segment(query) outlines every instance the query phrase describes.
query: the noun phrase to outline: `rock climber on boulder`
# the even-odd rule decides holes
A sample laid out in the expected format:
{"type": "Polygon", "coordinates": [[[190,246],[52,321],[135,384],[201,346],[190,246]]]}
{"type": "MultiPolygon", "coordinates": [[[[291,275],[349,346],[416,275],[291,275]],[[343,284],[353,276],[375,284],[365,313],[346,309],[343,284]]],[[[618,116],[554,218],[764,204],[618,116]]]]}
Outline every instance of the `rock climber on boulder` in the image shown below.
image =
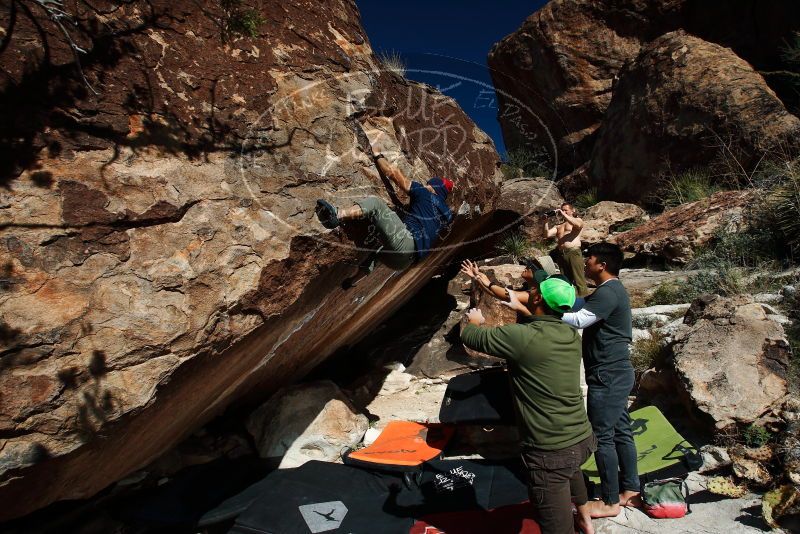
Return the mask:
{"type": "Polygon", "coordinates": [[[317,200],[316,213],[323,226],[329,229],[336,228],[345,221],[363,219],[368,220],[379,234],[382,243],[361,266],[358,278],[363,277],[374,269],[376,260],[395,270],[403,270],[429,255],[435,242],[452,221],[453,215],[446,202],[447,197],[454,185],[449,179],[433,177],[425,185],[409,179],[395,166],[390,164],[381,153],[374,157],[378,170],[409,196],[410,201],[407,212],[402,217],[390,209],[384,200],[373,196],[358,200],[351,207],[338,209],[324,199],[317,200]]]}

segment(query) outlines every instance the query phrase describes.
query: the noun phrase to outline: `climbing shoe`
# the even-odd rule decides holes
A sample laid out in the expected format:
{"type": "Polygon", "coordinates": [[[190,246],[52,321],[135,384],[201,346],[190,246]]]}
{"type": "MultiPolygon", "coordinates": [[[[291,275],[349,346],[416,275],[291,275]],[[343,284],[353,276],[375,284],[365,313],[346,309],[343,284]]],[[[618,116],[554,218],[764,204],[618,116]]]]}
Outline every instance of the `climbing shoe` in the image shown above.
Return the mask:
{"type": "Polygon", "coordinates": [[[328,229],[333,229],[339,226],[340,223],[338,219],[336,208],[326,201],[322,199],[318,199],[316,205],[316,213],[322,225],[328,229]]]}

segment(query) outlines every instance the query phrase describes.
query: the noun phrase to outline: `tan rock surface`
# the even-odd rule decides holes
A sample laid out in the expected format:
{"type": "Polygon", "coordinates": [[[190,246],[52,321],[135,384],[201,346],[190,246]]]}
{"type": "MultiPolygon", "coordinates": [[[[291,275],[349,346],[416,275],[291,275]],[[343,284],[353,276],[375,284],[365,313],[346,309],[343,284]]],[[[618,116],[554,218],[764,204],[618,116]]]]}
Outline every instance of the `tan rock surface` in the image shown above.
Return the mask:
{"type": "Polygon", "coordinates": [[[564,201],[554,181],[542,178],[532,178],[522,177],[504,181],[501,185],[500,194],[496,206],[497,211],[509,211],[519,215],[528,217],[540,215],[545,212],[559,207],[564,201]]]}
{"type": "Polygon", "coordinates": [[[524,177],[506,180],[501,184],[499,197],[496,206],[497,211],[495,216],[502,219],[503,226],[512,227],[522,220],[523,226],[523,231],[533,242],[538,242],[544,239],[543,226],[545,219],[544,213],[559,208],[564,201],[555,183],[551,180],[540,178],[531,178],[524,177]]]}
{"type": "Polygon", "coordinates": [[[609,201],[602,201],[586,209],[580,216],[584,222],[584,227],[581,233],[581,239],[583,243],[588,244],[598,243],[607,239],[618,228],[624,225],[644,222],[649,218],[642,208],[636,205],[609,201]]]}
{"type": "Polygon", "coordinates": [[[721,191],[705,199],[672,208],[638,227],[614,236],[609,240],[621,246],[624,251],[645,256],[660,257],[677,264],[684,264],[691,260],[696,249],[710,242],[719,231],[739,231],[747,226],[747,208],[754,201],[753,191],[721,191]]]}
{"type": "Polygon", "coordinates": [[[329,381],[322,381],[301,384],[280,390],[247,418],[247,428],[255,441],[259,454],[263,458],[281,458],[280,469],[297,467],[311,460],[334,462],[339,461],[343,450],[354,447],[361,441],[368,427],[367,417],[357,411],[350,401],[334,383],[329,381]]]}
{"type": "Polygon", "coordinates": [[[790,351],[782,326],[766,316],[762,305],[753,302],[751,297],[745,295],[731,298],[716,298],[697,305],[686,323],[677,331],[673,348],[675,369],[679,378],[681,393],[695,407],[708,416],[718,429],[723,429],[735,423],[748,424],[779,407],[787,393],[787,374],[790,351]]]}
{"type": "Polygon", "coordinates": [[[220,36],[220,4],[208,2],[128,2],[99,20],[88,11],[78,25],[88,35],[100,34],[82,69],[99,94],[94,97],[76,75],[71,55],[57,29],[45,20],[43,26],[55,67],[40,66],[42,38],[26,17],[20,18],[0,62],[8,76],[2,80],[4,119],[16,126],[0,170],[0,369],[0,521],[22,515],[56,500],[88,497],[146,464],[237,401],[253,403],[302,376],[343,345],[351,344],[388,316],[449,261],[455,249],[445,246],[402,275],[381,268],[347,293],[339,285],[365,253],[353,247],[358,236],[323,230],[313,213],[314,199],[325,196],[342,205],[368,193],[390,199],[359,138],[355,120],[363,122],[370,138],[413,178],[447,175],[457,186],[448,202],[462,214],[448,240],[451,245],[478,234],[485,219],[464,219],[493,208],[497,155],[491,142],[449,98],[428,87],[379,71],[353,1],[268,3],[259,4],[264,20],[256,37],[220,36]]]}
{"type": "Polygon", "coordinates": [[[679,31],[663,35],[644,47],[638,56],[622,69],[593,151],[589,172],[602,198],[624,201],[654,200],[652,196],[665,169],[675,173],[706,165],[719,155],[722,146],[734,154],[744,168],[751,168],[766,150],[796,142],[800,137],[800,119],[788,112],[781,101],[749,63],[737,56],[729,49],[679,31]]]}

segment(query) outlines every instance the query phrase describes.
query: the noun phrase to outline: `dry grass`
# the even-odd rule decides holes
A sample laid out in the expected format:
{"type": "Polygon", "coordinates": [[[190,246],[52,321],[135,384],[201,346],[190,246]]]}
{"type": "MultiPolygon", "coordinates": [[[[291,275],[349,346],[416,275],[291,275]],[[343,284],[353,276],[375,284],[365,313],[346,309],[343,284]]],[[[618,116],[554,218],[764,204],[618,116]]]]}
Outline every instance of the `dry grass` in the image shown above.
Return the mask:
{"type": "Polygon", "coordinates": [[[656,366],[664,358],[666,350],[666,340],[664,335],[655,330],[650,330],[650,337],[638,340],[633,343],[631,353],[631,361],[637,373],[642,373],[647,370],[656,366]]]}
{"type": "Polygon", "coordinates": [[[407,69],[407,64],[405,60],[399,52],[393,50],[389,52],[383,52],[378,55],[379,60],[385,69],[402,77],[405,77],[407,69]]]}

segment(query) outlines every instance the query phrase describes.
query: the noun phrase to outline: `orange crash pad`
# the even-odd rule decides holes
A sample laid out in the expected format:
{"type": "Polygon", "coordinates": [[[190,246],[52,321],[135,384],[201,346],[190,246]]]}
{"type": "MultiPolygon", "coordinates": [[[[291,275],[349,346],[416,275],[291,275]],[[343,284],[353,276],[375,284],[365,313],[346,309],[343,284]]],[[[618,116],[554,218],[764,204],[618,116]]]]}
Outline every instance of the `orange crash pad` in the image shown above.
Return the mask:
{"type": "Polygon", "coordinates": [[[419,468],[424,462],[438,457],[452,436],[455,430],[453,426],[434,423],[421,423],[402,421],[393,421],[388,424],[373,444],[368,447],[347,453],[342,457],[345,464],[381,469],[400,470],[411,470],[419,468]]]}

